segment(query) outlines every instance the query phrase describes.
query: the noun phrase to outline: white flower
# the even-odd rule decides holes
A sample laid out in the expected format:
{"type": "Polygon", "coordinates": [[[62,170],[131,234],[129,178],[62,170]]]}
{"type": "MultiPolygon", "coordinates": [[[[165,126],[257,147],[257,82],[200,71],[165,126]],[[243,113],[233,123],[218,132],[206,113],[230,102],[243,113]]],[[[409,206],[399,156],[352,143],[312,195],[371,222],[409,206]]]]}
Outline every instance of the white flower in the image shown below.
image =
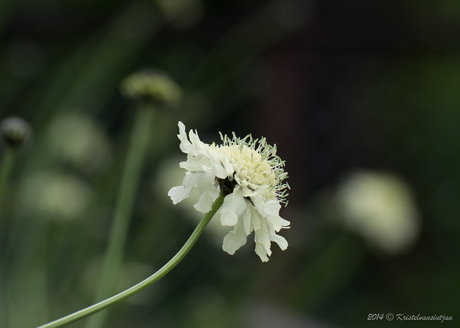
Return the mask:
{"type": "Polygon", "coordinates": [[[48,172],[37,172],[25,179],[21,187],[21,196],[19,204],[20,208],[34,214],[50,220],[68,220],[77,219],[83,216],[90,206],[94,196],[93,191],[89,185],[74,175],[48,172]]]}
{"type": "Polygon", "coordinates": [[[112,146],[105,132],[94,122],[90,116],[75,113],[59,115],[53,122],[48,130],[47,140],[49,148],[56,158],[66,160],[73,164],[79,169],[86,173],[93,173],[100,172],[111,164],[112,158],[112,146]]]}
{"type": "Polygon", "coordinates": [[[369,245],[389,253],[394,254],[405,250],[414,243],[420,229],[419,217],[410,191],[406,185],[394,176],[386,174],[361,171],[351,174],[340,187],[337,194],[340,210],[343,215],[343,222],[345,226],[363,236],[369,245]]]}
{"type": "Polygon", "coordinates": [[[225,196],[223,204],[219,211],[221,225],[234,228],[224,237],[223,250],[232,255],[242,246],[246,243],[247,236],[254,231],[255,251],[262,261],[267,262],[271,253],[270,247],[272,241],[276,242],[282,250],[286,249],[288,244],[284,237],[275,234],[282,229],[289,228],[290,222],[279,217],[280,203],[286,204],[288,184],[282,181],[287,178],[287,173],[283,169],[284,163],[276,154],[276,148],[267,144],[264,137],[259,141],[249,135],[243,139],[237,138],[234,134],[232,139],[221,135],[223,145],[209,145],[202,142],[196,132],[190,131],[188,140],[184,124],[179,121],[179,130],[180,148],[184,153],[188,154],[187,161],[180,163],[180,167],[186,170],[185,177],[181,186],[173,187],[168,194],[175,205],[187,197],[193,188],[197,188],[201,195],[198,202],[194,206],[196,210],[205,213],[211,210],[211,205],[221,191],[225,196]]]}

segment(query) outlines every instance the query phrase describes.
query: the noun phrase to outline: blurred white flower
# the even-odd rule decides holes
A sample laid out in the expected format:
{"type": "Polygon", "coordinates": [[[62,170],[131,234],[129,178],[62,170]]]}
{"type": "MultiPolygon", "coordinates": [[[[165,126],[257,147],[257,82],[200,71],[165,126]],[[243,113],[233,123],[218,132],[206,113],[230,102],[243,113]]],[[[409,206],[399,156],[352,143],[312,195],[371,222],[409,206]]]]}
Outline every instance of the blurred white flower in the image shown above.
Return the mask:
{"type": "Polygon", "coordinates": [[[181,167],[187,170],[182,186],[172,188],[168,194],[175,204],[188,197],[193,188],[197,188],[201,195],[194,208],[204,214],[211,210],[211,205],[221,191],[225,196],[223,204],[219,211],[221,225],[234,227],[224,238],[223,245],[223,250],[232,255],[242,246],[246,243],[248,235],[254,231],[255,251],[262,261],[267,262],[271,253],[271,241],[276,242],[283,251],[288,247],[287,241],[276,233],[289,227],[290,222],[279,217],[280,203],[286,203],[288,184],[282,181],[287,178],[287,173],[283,169],[284,163],[276,154],[276,147],[267,145],[265,139],[255,140],[249,135],[243,139],[237,138],[234,134],[232,139],[221,135],[223,145],[209,144],[202,143],[196,132],[190,131],[188,141],[183,122],[179,122],[179,129],[180,149],[188,155],[187,161],[179,163],[181,167]]]}
{"type": "Polygon", "coordinates": [[[54,154],[69,161],[85,173],[91,173],[99,171],[107,167],[110,163],[112,159],[112,150],[110,142],[102,129],[97,126],[89,116],[74,113],[60,116],[53,121],[48,131],[48,143],[54,154]]]}
{"type": "Polygon", "coordinates": [[[37,214],[47,219],[64,220],[76,219],[83,216],[93,198],[92,189],[82,180],[69,174],[39,172],[29,177],[23,182],[21,190],[21,208],[37,214]]]}
{"type": "Polygon", "coordinates": [[[417,210],[410,191],[406,185],[394,176],[387,174],[359,171],[349,176],[338,189],[337,195],[339,210],[343,217],[343,222],[349,229],[362,235],[370,246],[375,247],[388,253],[397,253],[403,251],[413,244],[420,230],[420,225],[417,210]]]}

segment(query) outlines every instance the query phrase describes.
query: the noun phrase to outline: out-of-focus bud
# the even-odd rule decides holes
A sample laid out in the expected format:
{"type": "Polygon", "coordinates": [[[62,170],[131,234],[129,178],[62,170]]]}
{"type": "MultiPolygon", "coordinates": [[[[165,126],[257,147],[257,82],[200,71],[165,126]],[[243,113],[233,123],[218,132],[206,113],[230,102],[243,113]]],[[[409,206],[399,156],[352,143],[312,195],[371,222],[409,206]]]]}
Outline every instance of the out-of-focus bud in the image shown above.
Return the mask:
{"type": "Polygon", "coordinates": [[[17,117],[10,117],[3,120],[0,124],[0,130],[3,140],[9,145],[13,147],[18,147],[22,145],[30,139],[32,134],[32,130],[30,126],[26,121],[21,118],[17,117]]]}
{"type": "Polygon", "coordinates": [[[168,76],[162,72],[154,70],[145,70],[131,74],[124,79],[121,84],[121,91],[126,97],[131,98],[137,101],[151,102],[169,107],[174,107],[178,105],[182,97],[182,92],[179,86],[168,76]]]}

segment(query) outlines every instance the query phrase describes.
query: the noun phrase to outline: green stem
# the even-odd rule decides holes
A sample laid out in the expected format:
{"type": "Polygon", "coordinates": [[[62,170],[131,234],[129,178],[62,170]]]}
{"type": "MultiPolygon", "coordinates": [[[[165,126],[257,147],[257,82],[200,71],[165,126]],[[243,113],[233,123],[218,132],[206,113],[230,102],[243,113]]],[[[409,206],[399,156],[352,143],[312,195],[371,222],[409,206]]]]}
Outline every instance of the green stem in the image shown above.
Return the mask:
{"type": "Polygon", "coordinates": [[[3,196],[3,194],[5,189],[12,169],[16,155],[17,151],[17,148],[8,146],[6,149],[0,173],[0,200],[3,196]]]}
{"type": "Polygon", "coordinates": [[[187,254],[196,242],[203,231],[211,219],[223,203],[224,195],[220,194],[218,198],[213,203],[211,211],[208,212],[200,222],[184,245],[169,262],[151,276],[132,287],[98,303],[59,319],[41,326],[37,328],[52,328],[61,327],[67,324],[71,323],[95,313],[115,303],[125,299],[137,293],[160,279],[175,267],[187,254]]]}
{"type": "MultiPolygon", "coordinates": [[[[151,128],[155,112],[155,108],[150,104],[142,104],[136,110],[136,116],[125,165],[122,173],[121,182],[114,215],[113,223],[110,234],[109,242],[102,269],[102,273],[96,294],[95,301],[99,301],[113,294],[122,262],[130,216],[144,158],[150,137],[151,128]]],[[[102,313],[97,316],[92,317],[88,322],[87,328],[93,328],[102,327],[107,313],[102,313]]]]}
{"type": "MultiPolygon", "coordinates": [[[[3,161],[0,172],[0,202],[3,203],[3,196],[13,165],[16,156],[17,148],[7,146],[4,156],[3,161]]],[[[0,327],[6,327],[8,322],[7,317],[7,313],[6,308],[7,304],[6,293],[6,278],[5,280],[7,270],[5,264],[5,255],[3,251],[0,254],[0,260],[3,264],[0,268],[0,327]]]]}

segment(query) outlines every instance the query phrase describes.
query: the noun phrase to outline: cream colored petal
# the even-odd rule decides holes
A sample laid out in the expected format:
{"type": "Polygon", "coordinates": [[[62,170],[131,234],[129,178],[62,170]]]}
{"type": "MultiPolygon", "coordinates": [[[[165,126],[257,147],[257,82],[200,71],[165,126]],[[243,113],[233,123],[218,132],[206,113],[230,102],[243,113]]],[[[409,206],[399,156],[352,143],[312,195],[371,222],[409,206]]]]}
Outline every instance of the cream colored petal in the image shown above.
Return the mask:
{"type": "Polygon", "coordinates": [[[279,211],[281,207],[281,206],[278,201],[274,200],[270,200],[266,202],[265,202],[263,206],[264,206],[264,210],[265,214],[276,217],[279,216],[279,211]]]}
{"type": "Polygon", "coordinates": [[[185,130],[185,125],[181,122],[179,121],[178,125],[179,127],[179,133],[178,137],[181,142],[180,144],[180,148],[182,152],[189,154],[189,153],[193,153],[194,151],[192,144],[188,141],[187,136],[185,130]]]}
{"type": "Polygon", "coordinates": [[[171,199],[173,202],[173,204],[176,204],[180,202],[184,199],[188,197],[191,191],[181,186],[176,186],[178,187],[174,187],[169,190],[168,195],[171,199]]]}
{"type": "Polygon", "coordinates": [[[211,152],[210,154],[210,158],[211,162],[214,167],[214,173],[217,178],[224,179],[228,176],[227,175],[224,165],[221,162],[225,160],[223,155],[216,152],[211,152]]]}
{"type": "Polygon", "coordinates": [[[277,232],[281,230],[282,229],[289,229],[290,223],[290,222],[278,216],[266,216],[267,220],[271,222],[277,232]]]}
{"type": "Polygon", "coordinates": [[[205,157],[206,156],[199,154],[201,155],[195,156],[197,157],[191,156],[190,158],[190,155],[188,159],[186,162],[182,162],[180,163],[180,167],[190,171],[198,172],[199,171],[203,172],[207,169],[206,168],[211,166],[212,165],[209,159],[205,157]]]}
{"type": "Polygon", "coordinates": [[[277,235],[275,231],[276,228],[267,218],[266,223],[268,228],[268,232],[269,238],[270,240],[277,243],[281,249],[282,250],[283,250],[287,249],[288,245],[288,244],[285,238],[281,236],[277,235]]]}
{"type": "Polygon", "coordinates": [[[204,151],[204,149],[206,146],[199,138],[197,133],[190,130],[189,133],[189,137],[190,141],[194,148],[195,149],[200,152],[204,151]]]}
{"type": "Polygon", "coordinates": [[[212,187],[211,183],[210,188],[210,189],[205,191],[200,197],[198,203],[194,205],[194,208],[199,211],[203,213],[206,213],[210,211],[213,203],[218,194],[216,189],[212,187]]]}
{"type": "Polygon", "coordinates": [[[273,239],[272,241],[276,242],[279,246],[282,251],[286,250],[288,246],[288,244],[287,240],[283,237],[275,234],[275,235],[271,236],[273,237],[273,239]]]}
{"type": "Polygon", "coordinates": [[[185,126],[180,120],[178,124],[179,126],[179,133],[178,137],[181,142],[180,147],[181,151],[187,154],[195,156],[203,155],[207,156],[209,145],[205,144],[199,139],[198,135],[191,130],[189,132],[189,137],[190,141],[188,140],[187,135],[185,131],[185,126]]]}
{"type": "Polygon", "coordinates": [[[202,193],[210,192],[210,193],[214,194],[214,189],[215,191],[214,184],[215,176],[211,173],[202,173],[198,179],[197,184],[198,190],[202,193]]]}
{"type": "Polygon", "coordinates": [[[255,205],[255,209],[258,211],[261,216],[265,216],[265,205],[263,199],[264,198],[260,195],[256,195],[255,197],[251,197],[251,199],[254,205],[255,205]]]}
{"type": "Polygon", "coordinates": [[[224,238],[223,243],[223,250],[231,255],[233,255],[235,252],[237,250],[245,244],[247,240],[247,236],[244,230],[243,224],[242,220],[238,220],[240,221],[235,225],[235,227],[232,232],[231,230],[224,238]]]}
{"type": "Polygon", "coordinates": [[[254,230],[258,230],[261,229],[261,217],[258,211],[251,205],[250,207],[251,215],[251,220],[254,230]]]}
{"type": "Polygon", "coordinates": [[[255,250],[256,254],[260,257],[263,262],[267,262],[268,258],[271,254],[270,245],[270,241],[267,227],[265,222],[262,222],[261,227],[261,229],[257,230],[255,230],[255,245],[256,243],[255,250]]]}
{"type": "Polygon", "coordinates": [[[186,174],[184,178],[182,186],[190,191],[191,191],[192,188],[197,186],[197,183],[199,178],[202,173],[194,173],[186,172],[186,174]]]}
{"type": "Polygon", "coordinates": [[[245,233],[248,235],[253,231],[253,225],[251,219],[251,209],[252,205],[248,204],[242,216],[242,219],[245,233]]]}
{"type": "Polygon", "coordinates": [[[221,224],[224,226],[233,226],[237,224],[238,218],[242,215],[246,208],[246,202],[243,196],[239,192],[235,191],[234,192],[226,196],[223,203],[221,210],[221,224]]]}

